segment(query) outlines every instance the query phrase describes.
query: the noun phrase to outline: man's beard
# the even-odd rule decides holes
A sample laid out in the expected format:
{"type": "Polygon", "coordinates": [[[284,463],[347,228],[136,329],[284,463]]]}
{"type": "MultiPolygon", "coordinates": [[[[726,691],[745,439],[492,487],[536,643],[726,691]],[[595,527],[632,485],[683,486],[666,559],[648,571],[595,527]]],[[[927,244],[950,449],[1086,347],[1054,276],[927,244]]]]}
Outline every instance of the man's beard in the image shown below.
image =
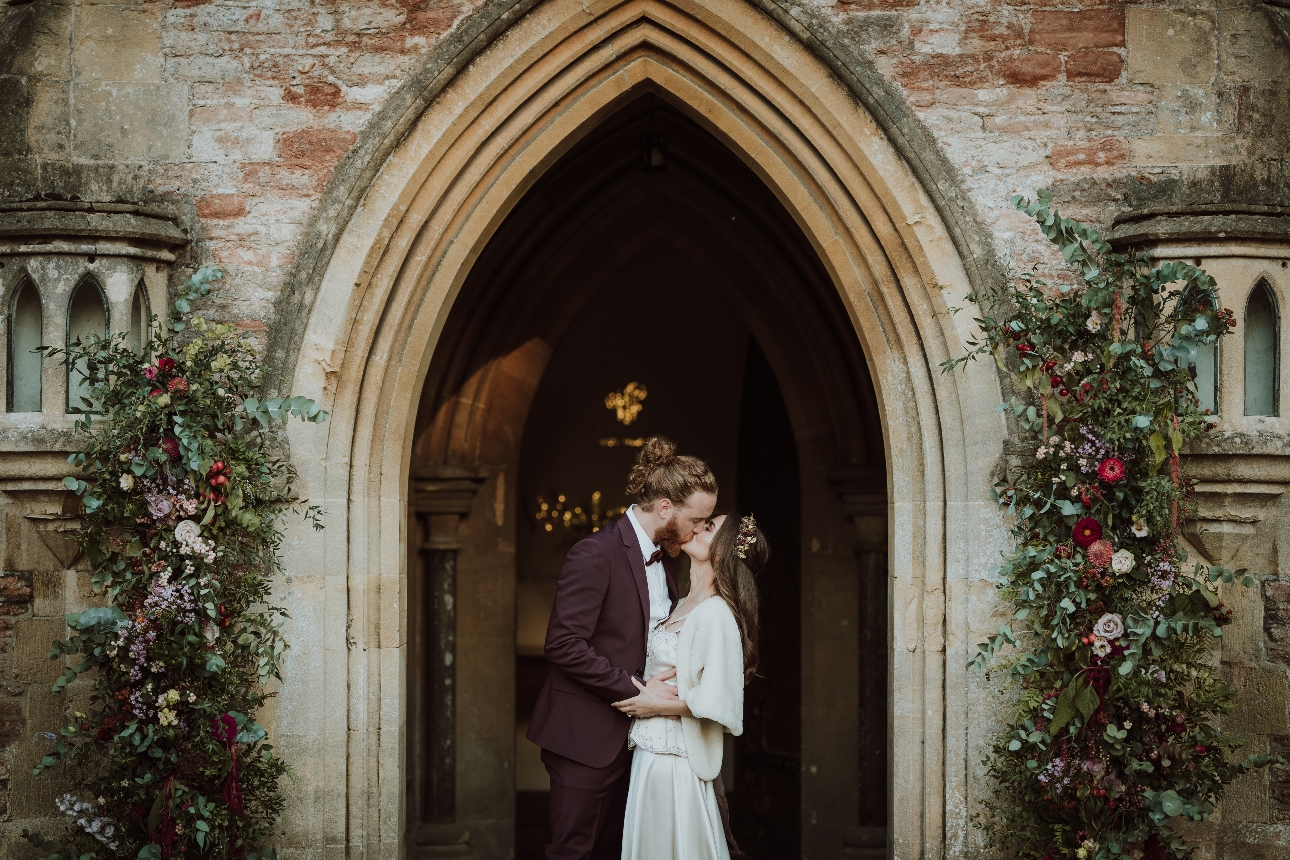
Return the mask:
{"type": "Polygon", "coordinates": [[[678,556],[682,550],[682,546],[687,542],[688,538],[682,535],[678,522],[679,517],[673,516],[662,525],[656,532],[654,541],[668,556],[674,558],[678,556]]]}

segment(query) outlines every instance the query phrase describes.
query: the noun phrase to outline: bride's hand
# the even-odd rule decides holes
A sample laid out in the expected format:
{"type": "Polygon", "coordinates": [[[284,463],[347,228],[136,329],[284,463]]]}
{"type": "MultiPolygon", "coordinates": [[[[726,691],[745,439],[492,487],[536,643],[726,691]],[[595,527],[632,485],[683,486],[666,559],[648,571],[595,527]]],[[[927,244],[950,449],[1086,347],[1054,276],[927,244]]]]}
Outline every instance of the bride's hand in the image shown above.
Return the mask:
{"type": "Polygon", "coordinates": [[[631,681],[640,691],[636,697],[613,703],[614,708],[631,717],[642,718],[658,716],[679,716],[689,711],[683,702],[676,698],[666,699],[660,696],[633,676],[631,681]]]}

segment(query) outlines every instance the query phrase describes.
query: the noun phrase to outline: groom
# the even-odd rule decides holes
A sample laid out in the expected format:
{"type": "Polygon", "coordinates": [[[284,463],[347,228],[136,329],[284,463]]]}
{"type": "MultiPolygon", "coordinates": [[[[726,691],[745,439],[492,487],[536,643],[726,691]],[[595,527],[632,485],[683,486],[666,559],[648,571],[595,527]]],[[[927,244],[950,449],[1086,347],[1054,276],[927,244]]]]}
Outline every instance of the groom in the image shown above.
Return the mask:
{"type": "Polygon", "coordinates": [[[535,706],[527,737],[538,746],[551,781],[550,816],[552,839],[546,851],[547,860],[583,860],[620,857],[631,760],[627,737],[631,721],[610,704],[637,695],[633,675],[662,696],[677,697],[663,674],[647,680],[643,677],[648,630],[668,617],[678,595],[674,559],[682,545],[703,529],[716,504],[717,483],[708,465],[696,458],[676,455],[673,443],[656,436],[645,443],[629,478],[628,493],[636,501],[622,517],[574,546],[566,558],[559,579],[543,652],[552,668],[535,706]]]}

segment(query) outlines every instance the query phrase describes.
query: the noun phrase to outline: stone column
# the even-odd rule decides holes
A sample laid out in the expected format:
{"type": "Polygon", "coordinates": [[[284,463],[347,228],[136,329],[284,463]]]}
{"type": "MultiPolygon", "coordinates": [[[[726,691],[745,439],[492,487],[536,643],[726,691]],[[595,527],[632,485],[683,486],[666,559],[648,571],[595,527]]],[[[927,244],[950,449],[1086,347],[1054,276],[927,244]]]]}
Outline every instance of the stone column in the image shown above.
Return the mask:
{"type": "Polygon", "coordinates": [[[468,854],[469,833],[456,824],[456,574],[459,549],[458,524],[470,513],[477,490],[486,476],[471,467],[439,466],[418,469],[411,479],[410,497],[416,520],[419,582],[409,584],[409,601],[417,607],[417,624],[413,625],[409,657],[411,704],[409,719],[410,752],[408,818],[420,856],[468,854]]]}
{"type": "Polygon", "coordinates": [[[856,824],[844,836],[842,857],[876,859],[888,856],[887,823],[888,818],[887,799],[891,790],[874,792],[863,779],[863,775],[887,771],[889,722],[888,687],[888,618],[889,610],[888,565],[888,499],[885,472],[881,469],[848,469],[835,472],[831,482],[855,535],[853,547],[856,556],[859,581],[858,633],[859,661],[859,729],[856,741],[861,779],[856,824]]]}

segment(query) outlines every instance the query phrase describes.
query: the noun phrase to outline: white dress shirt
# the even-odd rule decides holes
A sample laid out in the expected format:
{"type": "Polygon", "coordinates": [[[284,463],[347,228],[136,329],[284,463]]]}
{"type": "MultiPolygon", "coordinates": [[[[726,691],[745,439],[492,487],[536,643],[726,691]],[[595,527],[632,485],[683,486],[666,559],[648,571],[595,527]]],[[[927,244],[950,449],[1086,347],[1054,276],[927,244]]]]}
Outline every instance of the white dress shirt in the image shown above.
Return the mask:
{"type": "Polygon", "coordinates": [[[671,611],[671,599],[669,595],[665,570],[661,559],[653,564],[648,564],[649,559],[659,549],[642,528],[635,515],[636,505],[628,508],[627,515],[635,530],[642,551],[648,586],[650,608],[649,629],[652,629],[667,618],[671,611]]]}

